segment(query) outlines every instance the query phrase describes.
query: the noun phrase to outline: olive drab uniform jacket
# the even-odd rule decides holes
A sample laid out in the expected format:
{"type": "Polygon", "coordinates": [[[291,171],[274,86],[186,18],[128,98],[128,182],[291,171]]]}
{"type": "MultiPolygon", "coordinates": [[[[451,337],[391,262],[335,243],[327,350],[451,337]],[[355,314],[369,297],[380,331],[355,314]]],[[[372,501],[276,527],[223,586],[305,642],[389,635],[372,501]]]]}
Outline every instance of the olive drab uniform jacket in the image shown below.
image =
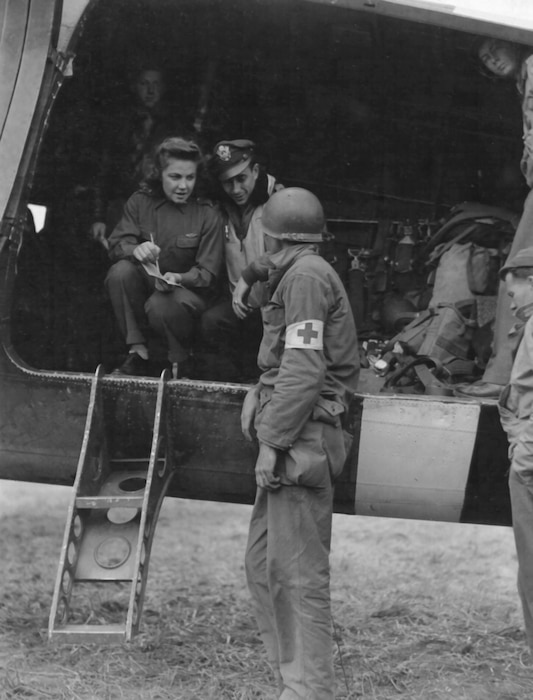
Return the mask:
{"type": "Polygon", "coordinates": [[[264,331],[257,362],[262,373],[260,380],[260,413],[256,425],[258,440],[283,451],[289,449],[297,439],[307,421],[312,418],[333,424],[347,408],[357,385],[359,365],[356,331],[352,313],[343,285],[333,268],[318,254],[313,246],[297,244],[284,249],[270,257],[268,276],[270,299],[263,309],[264,331]]]}
{"type": "Polygon", "coordinates": [[[533,484],[533,304],[528,304],[519,309],[517,313],[517,322],[511,330],[510,334],[517,348],[509,383],[502,393],[499,403],[501,421],[510,443],[510,456],[514,470],[533,484]]]}

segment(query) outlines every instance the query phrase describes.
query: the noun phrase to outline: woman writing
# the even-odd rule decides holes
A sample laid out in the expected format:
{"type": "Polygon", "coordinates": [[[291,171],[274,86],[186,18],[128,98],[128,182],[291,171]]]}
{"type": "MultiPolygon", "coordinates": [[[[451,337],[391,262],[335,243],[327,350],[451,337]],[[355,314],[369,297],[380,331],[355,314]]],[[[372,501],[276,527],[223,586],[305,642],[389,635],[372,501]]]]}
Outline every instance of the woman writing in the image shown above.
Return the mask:
{"type": "Polygon", "coordinates": [[[155,150],[153,172],[139,191],[133,194],[126,203],[123,216],[109,238],[109,255],[114,264],[110,269],[105,282],[120,330],[128,347],[128,356],[115,373],[140,376],[152,374],[147,340],[152,333],[166,341],[169,364],[178,363],[178,376],[186,376],[190,373],[189,344],[195,323],[208,306],[222,262],[223,250],[222,220],[211,202],[192,197],[204,158],[196,143],[178,137],[166,138],[155,150]],[[163,278],[153,277],[147,270],[160,271],[163,278]]]}

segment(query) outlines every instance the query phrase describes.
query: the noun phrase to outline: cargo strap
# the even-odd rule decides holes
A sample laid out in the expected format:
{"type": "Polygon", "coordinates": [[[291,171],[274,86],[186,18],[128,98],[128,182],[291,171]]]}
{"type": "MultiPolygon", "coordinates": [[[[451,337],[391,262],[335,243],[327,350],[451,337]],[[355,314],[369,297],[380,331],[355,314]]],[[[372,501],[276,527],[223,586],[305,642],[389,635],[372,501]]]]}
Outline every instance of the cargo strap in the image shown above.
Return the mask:
{"type": "Polygon", "coordinates": [[[151,381],[145,397],[120,387],[120,382],[107,379],[104,386],[102,368],[98,368],[92,382],[87,419],[63,541],[49,621],[48,636],[50,640],[69,643],[119,643],[130,640],[138,631],[142,610],[152,542],[159,511],[173,473],[166,457],[167,434],[166,386],[169,374],[165,371],[156,387],[151,381]],[[145,459],[123,458],[124,446],[111,446],[106,427],[117,421],[112,409],[121,393],[123,401],[154,409],[152,442],[149,455],[145,459]],[[87,592],[97,600],[108,583],[114,593],[117,585],[127,592],[127,603],[107,605],[113,613],[111,622],[105,617],[106,605],[95,611],[86,609],[87,592]],[[116,622],[117,612],[122,621],[116,622]]]}

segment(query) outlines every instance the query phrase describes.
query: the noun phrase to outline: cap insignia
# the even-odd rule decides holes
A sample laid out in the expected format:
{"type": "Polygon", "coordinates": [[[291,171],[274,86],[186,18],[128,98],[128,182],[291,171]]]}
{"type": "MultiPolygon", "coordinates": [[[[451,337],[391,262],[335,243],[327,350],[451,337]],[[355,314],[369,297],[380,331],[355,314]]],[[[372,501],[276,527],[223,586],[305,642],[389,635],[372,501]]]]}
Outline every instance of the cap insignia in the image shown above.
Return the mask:
{"type": "Polygon", "coordinates": [[[225,145],[220,145],[218,146],[216,154],[221,161],[227,162],[231,160],[231,150],[229,146],[225,145]]]}

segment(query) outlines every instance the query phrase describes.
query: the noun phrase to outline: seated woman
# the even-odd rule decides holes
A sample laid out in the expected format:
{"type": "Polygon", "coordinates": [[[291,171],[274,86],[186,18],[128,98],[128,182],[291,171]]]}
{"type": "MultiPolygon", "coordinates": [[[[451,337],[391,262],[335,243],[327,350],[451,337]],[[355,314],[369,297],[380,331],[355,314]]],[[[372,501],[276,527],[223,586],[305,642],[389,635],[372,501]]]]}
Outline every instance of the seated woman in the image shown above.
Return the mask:
{"type": "Polygon", "coordinates": [[[123,216],[109,238],[109,256],[114,263],[108,273],[105,283],[120,331],[129,349],[126,359],[114,372],[120,374],[144,376],[154,373],[153,365],[150,361],[148,340],[152,333],[166,342],[169,364],[178,364],[178,376],[190,376],[189,343],[196,323],[212,298],[223,257],[223,224],[217,209],[210,202],[192,197],[203,163],[203,156],[197,144],[179,137],[164,139],[155,149],[153,172],[140,189],[131,196],[126,203],[123,216]]]}

